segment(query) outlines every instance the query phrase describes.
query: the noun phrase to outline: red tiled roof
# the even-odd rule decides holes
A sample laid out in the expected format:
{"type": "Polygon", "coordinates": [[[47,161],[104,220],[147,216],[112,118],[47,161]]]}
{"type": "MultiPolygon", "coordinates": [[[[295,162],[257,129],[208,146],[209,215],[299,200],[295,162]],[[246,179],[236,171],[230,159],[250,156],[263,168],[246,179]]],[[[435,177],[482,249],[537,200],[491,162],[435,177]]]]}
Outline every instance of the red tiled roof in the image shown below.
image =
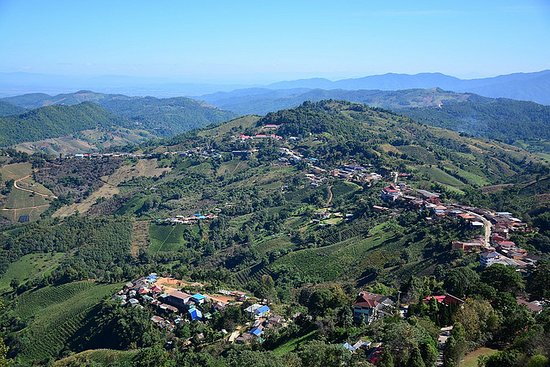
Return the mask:
{"type": "Polygon", "coordinates": [[[381,301],[385,296],[368,292],[361,292],[357,297],[354,303],[353,302],[353,306],[362,307],[375,308],[381,301]]]}

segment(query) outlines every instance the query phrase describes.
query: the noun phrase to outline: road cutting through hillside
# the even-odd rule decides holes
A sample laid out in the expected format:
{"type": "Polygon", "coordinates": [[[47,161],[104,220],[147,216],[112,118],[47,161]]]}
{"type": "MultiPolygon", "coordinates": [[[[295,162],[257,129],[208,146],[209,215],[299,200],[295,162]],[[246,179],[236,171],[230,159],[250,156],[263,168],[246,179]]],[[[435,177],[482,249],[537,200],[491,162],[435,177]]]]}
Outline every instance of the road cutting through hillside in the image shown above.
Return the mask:
{"type": "Polygon", "coordinates": [[[36,195],[46,198],[48,198],[57,199],[58,197],[54,195],[43,194],[33,190],[20,187],[18,185],[19,182],[26,179],[31,177],[31,175],[28,175],[13,181],[15,182],[14,183],[14,188],[19,190],[35,194],[36,195]]]}

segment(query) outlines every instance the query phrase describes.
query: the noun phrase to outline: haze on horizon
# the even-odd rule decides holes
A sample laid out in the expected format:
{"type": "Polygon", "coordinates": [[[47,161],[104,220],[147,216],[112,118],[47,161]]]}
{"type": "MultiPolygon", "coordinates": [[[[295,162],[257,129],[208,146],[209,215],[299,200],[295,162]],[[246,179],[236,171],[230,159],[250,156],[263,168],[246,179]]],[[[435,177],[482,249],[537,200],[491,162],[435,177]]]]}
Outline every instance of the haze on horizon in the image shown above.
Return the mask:
{"type": "Polygon", "coordinates": [[[550,48],[546,47],[550,34],[550,3],[543,0],[510,1],[463,1],[457,4],[431,0],[419,3],[402,0],[390,2],[376,1],[315,2],[286,0],[261,4],[253,1],[239,1],[229,4],[208,0],[199,2],[183,1],[113,1],[99,0],[92,3],[76,1],[4,0],[0,2],[0,46],[4,54],[0,60],[0,72],[7,73],[19,72],[82,77],[113,75],[193,82],[228,83],[267,83],[282,80],[316,77],[337,79],[392,72],[401,73],[440,72],[462,78],[484,77],[510,73],[536,71],[550,68],[550,48]]]}

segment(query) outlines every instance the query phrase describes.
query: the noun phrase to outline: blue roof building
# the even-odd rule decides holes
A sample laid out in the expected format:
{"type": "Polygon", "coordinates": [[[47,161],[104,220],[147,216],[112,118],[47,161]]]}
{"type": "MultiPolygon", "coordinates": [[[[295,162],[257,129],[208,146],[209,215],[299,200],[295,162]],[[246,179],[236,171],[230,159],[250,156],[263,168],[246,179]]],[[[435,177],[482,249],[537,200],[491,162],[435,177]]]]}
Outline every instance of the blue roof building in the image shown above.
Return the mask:
{"type": "Polygon", "coordinates": [[[147,276],[146,280],[151,283],[156,282],[157,278],[158,280],[158,275],[156,273],[152,273],[148,276],[147,276]]]}
{"type": "Polygon", "coordinates": [[[262,335],[263,332],[264,331],[259,328],[256,327],[252,329],[248,332],[251,334],[255,336],[259,336],[258,337],[262,335]]]}
{"type": "Polygon", "coordinates": [[[255,310],[255,315],[258,316],[263,316],[269,312],[270,310],[270,308],[266,305],[264,305],[255,310]]]}
{"type": "Polygon", "coordinates": [[[192,300],[196,301],[194,302],[203,303],[205,300],[206,298],[207,297],[199,293],[198,293],[191,296],[192,300]]]}
{"type": "Polygon", "coordinates": [[[190,316],[191,320],[201,320],[202,318],[202,312],[196,308],[192,308],[188,310],[188,312],[190,316]]]}

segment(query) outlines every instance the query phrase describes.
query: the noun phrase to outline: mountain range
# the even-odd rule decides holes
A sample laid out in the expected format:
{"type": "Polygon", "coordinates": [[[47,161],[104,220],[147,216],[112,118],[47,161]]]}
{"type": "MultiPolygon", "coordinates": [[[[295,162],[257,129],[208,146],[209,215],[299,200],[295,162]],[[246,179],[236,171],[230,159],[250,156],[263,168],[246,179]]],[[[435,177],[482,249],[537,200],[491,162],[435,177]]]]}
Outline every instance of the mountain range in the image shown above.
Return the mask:
{"type": "Polygon", "coordinates": [[[412,118],[416,121],[435,126],[446,128],[475,136],[489,138],[514,143],[520,140],[549,140],[550,107],[531,102],[500,98],[489,98],[470,93],[449,92],[438,88],[389,91],[374,90],[312,89],[281,89],[275,90],[256,88],[229,92],[221,92],[200,97],[206,101],[222,109],[232,111],[239,114],[264,114],[282,109],[295,107],[306,101],[318,101],[329,99],[363,103],[373,107],[380,107],[412,118]]]}
{"type": "Polygon", "coordinates": [[[144,96],[148,95],[160,97],[179,96],[196,96],[218,92],[247,88],[288,89],[304,88],[309,89],[335,89],[356,90],[361,89],[396,90],[422,88],[438,88],[458,92],[468,92],[495,98],[499,97],[532,101],[543,104],[550,104],[550,69],[538,72],[516,73],[493,77],[473,79],[461,79],[440,73],[421,73],[413,75],[392,73],[345,79],[333,81],[328,79],[318,78],[285,81],[264,85],[244,85],[244,83],[224,84],[200,83],[191,83],[180,78],[146,78],[123,76],[77,77],[23,73],[0,73],[0,95],[8,96],[40,91],[56,94],[84,88],[107,93],[120,93],[144,96]]]}
{"type": "MultiPolygon", "coordinates": [[[[109,138],[117,140],[129,135],[126,130],[121,136],[121,129],[129,129],[140,135],[151,137],[167,137],[193,129],[228,120],[236,116],[234,113],[220,110],[191,99],[183,97],[161,99],[153,97],[134,97],[81,91],[74,93],[51,96],[47,94],[37,93],[5,98],[0,101],[0,107],[4,111],[14,111],[15,115],[0,117],[0,125],[2,129],[0,136],[0,145],[6,146],[24,142],[29,142],[62,137],[86,130],[100,130],[104,133],[116,132],[116,136],[109,138]]],[[[57,141],[49,141],[44,148],[51,151],[52,146],[61,143],[57,141]]],[[[93,142],[96,148],[103,146],[100,142],[93,142]]]]}
{"type": "Polygon", "coordinates": [[[358,90],[363,89],[398,90],[420,88],[437,88],[458,92],[468,92],[494,98],[501,97],[522,100],[528,100],[543,104],[550,104],[550,70],[531,73],[517,73],[493,77],[465,80],[439,73],[422,73],[413,75],[393,73],[333,81],[326,79],[319,78],[280,82],[269,85],[269,89],[283,89],[308,88],[358,90]]]}

